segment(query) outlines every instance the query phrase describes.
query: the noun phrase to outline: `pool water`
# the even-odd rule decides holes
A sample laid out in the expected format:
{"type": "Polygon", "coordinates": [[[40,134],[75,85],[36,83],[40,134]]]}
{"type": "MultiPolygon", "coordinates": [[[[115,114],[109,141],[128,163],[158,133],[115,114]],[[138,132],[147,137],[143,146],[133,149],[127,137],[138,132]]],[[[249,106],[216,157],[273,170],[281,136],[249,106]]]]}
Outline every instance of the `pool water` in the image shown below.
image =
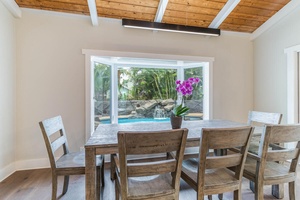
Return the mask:
{"type": "MultiPolygon", "coordinates": [[[[170,122],[170,118],[155,119],[153,118],[122,118],[118,119],[118,121],[119,124],[130,123],[135,123],[152,122],[170,122]]],[[[101,120],[100,124],[110,124],[110,119],[104,119],[106,120],[101,120]]]]}

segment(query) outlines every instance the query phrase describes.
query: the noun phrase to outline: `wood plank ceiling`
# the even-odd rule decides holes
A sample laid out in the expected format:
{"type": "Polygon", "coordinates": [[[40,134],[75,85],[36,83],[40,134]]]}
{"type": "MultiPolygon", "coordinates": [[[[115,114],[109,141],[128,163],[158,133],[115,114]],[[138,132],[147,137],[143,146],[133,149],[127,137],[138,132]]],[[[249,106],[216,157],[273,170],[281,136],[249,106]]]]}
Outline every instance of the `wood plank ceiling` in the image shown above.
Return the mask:
{"type": "MultiPolygon", "coordinates": [[[[266,21],[287,4],[290,0],[238,0],[238,4],[219,26],[221,30],[241,32],[252,33],[266,21]]],[[[209,27],[212,22],[227,2],[227,0],[169,0],[161,22],[165,23],[175,24],[204,27],[209,27]]],[[[96,2],[97,13],[99,17],[113,18],[120,19],[124,18],[141,20],[154,22],[157,10],[159,6],[160,0],[95,0],[96,2]]],[[[16,0],[16,2],[20,7],[54,11],[87,15],[90,15],[87,0],[16,0]]]]}

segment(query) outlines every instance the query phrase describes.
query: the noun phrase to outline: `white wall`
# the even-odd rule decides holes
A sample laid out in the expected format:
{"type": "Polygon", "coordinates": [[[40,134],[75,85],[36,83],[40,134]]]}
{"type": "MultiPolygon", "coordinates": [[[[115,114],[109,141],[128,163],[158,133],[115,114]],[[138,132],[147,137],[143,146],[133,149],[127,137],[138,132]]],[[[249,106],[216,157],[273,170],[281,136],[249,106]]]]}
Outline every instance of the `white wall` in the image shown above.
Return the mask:
{"type": "Polygon", "coordinates": [[[284,18],[270,29],[254,40],[254,109],[257,110],[273,112],[279,112],[283,114],[283,118],[282,123],[286,123],[287,115],[287,60],[285,52],[284,54],[284,49],[292,46],[300,44],[300,22],[299,24],[300,14],[299,9],[297,9],[284,18]]]}
{"type": "Polygon", "coordinates": [[[94,49],[166,54],[202,56],[215,58],[213,75],[214,99],[214,118],[230,119],[237,121],[246,122],[248,111],[253,108],[253,50],[252,43],[248,37],[225,35],[218,37],[212,37],[172,33],[127,29],[122,27],[120,20],[99,20],[99,27],[92,27],[89,17],[73,15],[57,15],[57,13],[32,11],[27,9],[23,9],[22,17],[17,23],[17,48],[18,62],[17,75],[18,79],[17,86],[18,99],[17,104],[17,119],[18,123],[17,136],[17,152],[16,156],[18,168],[37,167],[47,163],[47,156],[45,147],[38,124],[40,120],[60,114],[63,118],[69,141],[72,150],[79,150],[79,147],[84,145],[85,117],[84,68],[85,64],[84,57],[81,53],[81,49],[94,49]]]}
{"type": "Polygon", "coordinates": [[[0,1],[0,181],[10,174],[14,171],[15,149],[16,121],[16,111],[15,107],[16,103],[16,45],[15,37],[16,39],[15,28],[15,20],[13,17],[0,1]]]}

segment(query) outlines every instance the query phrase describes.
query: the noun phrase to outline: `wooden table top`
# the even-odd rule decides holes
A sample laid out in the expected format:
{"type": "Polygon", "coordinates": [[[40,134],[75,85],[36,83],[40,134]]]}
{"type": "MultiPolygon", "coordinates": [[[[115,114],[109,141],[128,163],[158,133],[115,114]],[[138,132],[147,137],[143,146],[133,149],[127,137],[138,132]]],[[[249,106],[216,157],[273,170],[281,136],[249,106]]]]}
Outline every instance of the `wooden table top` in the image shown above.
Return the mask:
{"type": "MultiPolygon", "coordinates": [[[[142,123],[120,124],[100,124],[96,130],[87,142],[84,148],[91,148],[112,147],[117,145],[117,135],[118,131],[152,131],[167,130],[172,128],[170,122],[158,122],[156,123],[142,123]]],[[[197,120],[193,121],[183,121],[181,127],[189,129],[188,138],[189,141],[199,141],[201,130],[203,128],[226,128],[235,127],[246,126],[246,124],[225,120],[197,120]]]]}

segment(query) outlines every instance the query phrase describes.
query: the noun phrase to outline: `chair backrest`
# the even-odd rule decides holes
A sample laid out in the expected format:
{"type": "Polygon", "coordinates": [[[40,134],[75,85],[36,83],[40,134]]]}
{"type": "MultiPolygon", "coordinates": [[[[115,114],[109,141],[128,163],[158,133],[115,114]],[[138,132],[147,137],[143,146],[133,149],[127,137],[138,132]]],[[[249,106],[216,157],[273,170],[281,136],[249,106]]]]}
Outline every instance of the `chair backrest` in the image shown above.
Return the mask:
{"type": "Polygon", "coordinates": [[[61,116],[58,116],[44,120],[40,122],[39,123],[43,136],[46,146],[48,154],[50,161],[51,168],[54,169],[56,168],[55,152],[62,147],[63,151],[63,155],[69,153],[67,140],[61,116]],[[57,135],[54,133],[58,133],[57,135]]]}
{"type": "Polygon", "coordinates": [[[249,126],[254,124],[252,123],[269,124],[280,124],[282,116],[282,114],[278,113],[261,112],[257,111],[249,111],[248,116],[248,123],[247,123],[249,126]]]}
{"type": "Polygon", "coordinates": [[[174,129],[172,130],[157,131],[147,132],[118,132],[119,161],[120,163],[120,179],[122,187],[127,188],[121,192],[127,192],[128,184],[128,177],[148,176],[173,172],[174,174],[172,183],[175,191],[179,191],[181,169],[184,152],[187,137],[188,129],[174,129]],[[127,155],[135,155],[165,153],[171,152],[176,150],[176,157],[157,161],[150,162],[128,163],[127,160],[127,155]]]}
{"type": "MultiPolygon", "coordinates": [[[[292,160],[292,162],[286,162],[290,164],[290,172],[295,172],[296,170],[299,157],[300,139],[300,124],[295,125],[266,125],[261,137],[261,141],[259,148],[258,155],[261,159],[259,168],[264,170],[266,162],[273,161],[283,161],[292,160]],[[295,148],[283,148],[284,143],[289,143],[291,142],[297,143],[296,144],[295,148]]],[[[261,169],[260,173],[265,173],[261,169]]]]}
{"type": "Polygon", "coordinates": [[[203,191],[205,183],[205,170],[208,169],[235,167],[235,177],[237,180],[241,180],[248,149],[251,137],[253,132],[253,128],[249,126],[245,127],[229,128],[203,128],[201,134],[199,153],[198,178],[198,191],[203,191]],[[235,148],[240,146],[240,152],[231,152],[230,154],[222,155],[212,155],[208,150],[212,149],[216,150],[221,149],[235,148]]]}

